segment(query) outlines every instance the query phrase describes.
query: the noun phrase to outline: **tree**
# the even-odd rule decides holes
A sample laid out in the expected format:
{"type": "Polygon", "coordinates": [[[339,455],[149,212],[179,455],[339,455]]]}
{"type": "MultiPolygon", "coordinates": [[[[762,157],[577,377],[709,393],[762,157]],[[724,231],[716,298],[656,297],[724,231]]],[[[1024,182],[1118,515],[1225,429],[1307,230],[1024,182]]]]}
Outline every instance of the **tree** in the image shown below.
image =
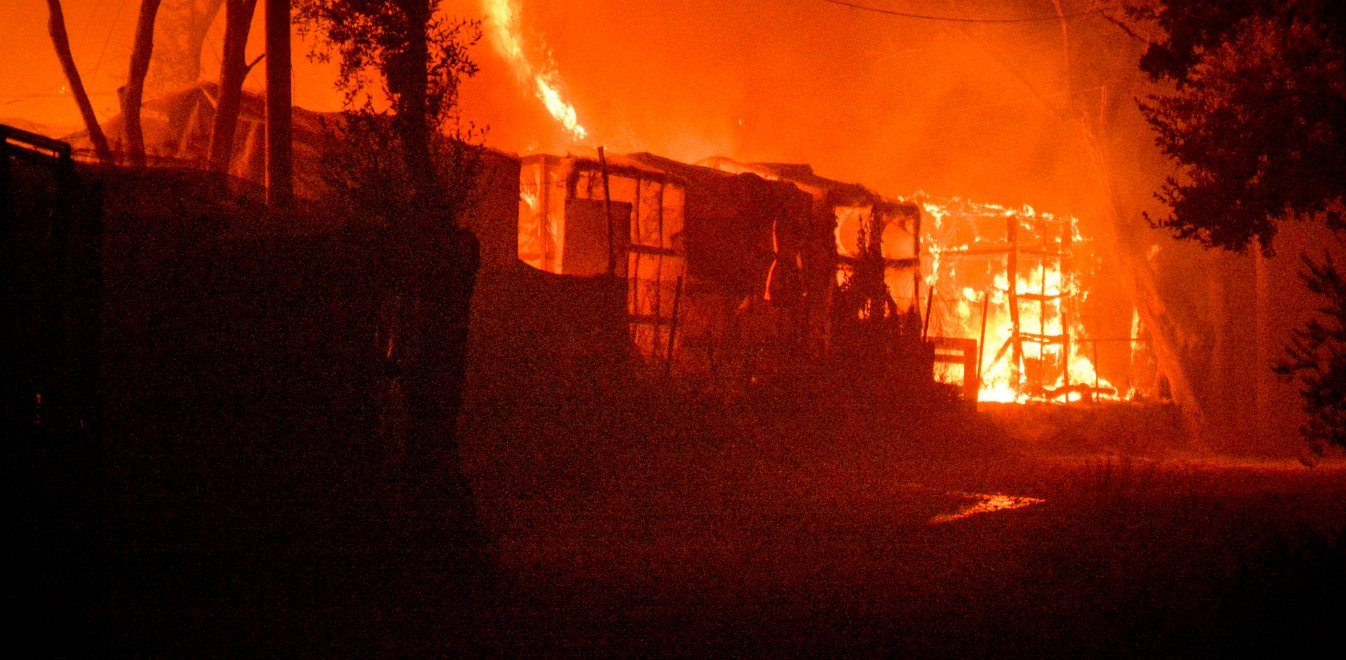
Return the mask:
{"type": "Polygon", "coordinates": [[[133,166],[141,167],[145,166],[145,151],[140,116],[145,81],[151,60],[153,47],[154,25],[161,0],[142,0],[137,21],[133,50],[131,55],[127,82],[121,98],[123,122],[127,153],[133,166]]]}
{"type": "MultiPolygon", "coordinates": [[[[1130,20],[1160,35],[1151,41],[1139,65],[1153,80],[1172,83],[1172,91],[1150,96],[1140,107],[1157,134],[1157,144],[1178,167],[1178,175],[1169,177],[1156,196],[1170,207],[1170,214],[1151,223],[1206,246],[1241,252],[1255,244],[1259,290],[1266,287],[1263,257],[1272,254],[1277,225],[1288,220],[1317,220],[1336,233],[1346,229],[1341,216],[1346,198],[1346,6],[1333,0],[1256,0],[1234,3],[1217,0],[1152,0],[1126,3],[1130,20]]],[[[1346,331],[1337,320],[1346,303],[1346,290],[1330,256],[1319,262],[1306,257],[1303,277],[1310,290],[1324,301],[1320,318],[1299,329],[1275,370],[1286,378],[1298,378],[1310,420],[1303,432],[1317,455],[1329,444],[1346,447],[1346,369],[1340,356],[1346,351],[1346,331]]],[[[1265,343],[1265,315],[1259,312],[1259,347],[1265,343]]],[[[1259,291],[1258,304],[1263,306],[1265,293],[1259,291]]]]}
{"type": "Polygon", "coordinates": [[[1346,447],[1346,332],[1346,280],[1338,270],[1330,254],[1321,261],[1304,257],[1305,269],[1301,275],[1310,291],[1320,297],[1324,303],[1319,316],[1294,332],[1284,357],[1276,366],[1276,372],[1287,378],[1298,378],[1305,411],[1310,415],[1302,431],[1314,455],[1321,457],[1328,446],[1346,447]]]}
{"type": "Polygon", "coordinates": [[[1139,65],[1154,80],[1174,83],[1172,93],[1152,95],[1141,107],[1158,134],[1158,145],[1179,167],[1178,175],[1169,178],[1157,195],[1172,211],[1154,223],[1207,246],[1242,251],[1255,239],[1270,253],[1277,222],[1287,218],[1340,217],[1346,180],[1346,5],[1332,0],[1260,0],[1233,3],[1216,0],[1159,0],[1127,8],[1132,18],[1158,28],[1161,38],[1150,44],[1139,65]]]}
{"type": "Polygon", "coordinates": [[[49,19],[48,30],[62,68],[75,99],[99,160],[106,164],[112,163],[113,159],[109,145],[95,115],[73,57],[68,38],[61,3],[57,0],[48,0],[49,19]]]}
{"type": "Polygon", "coordinates": [[[473,198],[480,159],[479,132],[458,114],[459,82],[478,71],[467,51],[481,37],[480,22],[437,17],[438,0],[296,0],[296,18],[303,31],[320,31],[326,38],[313,55],[319,59],[336,58],[346,105],[342,125],[334,128],[334,146],[321,165],[324,180],[353,216],[354,223],[372,231],[381,266],[375,271],[380,326],[373,359],[382,360],[387,379],[379,385],[376,405],[386,423],[378,438],[390,471],[386,495],[395,511],[390,546],[399,549],[388,560],[398,572],[414,575],[412,582],[385,585],[398,599],[414,599],[417,609],[426,610],[426,597],[464,598],[461,588],[476,583],[490,571],[472,497],[462,471],[456,429],[465,376],[469,306],[478,265],[477,239],[458,226],[460,217],[473,198]],[[437,575],[453,583],[436,587],[431,581],[437,575]]]}
{"type": "MultiPolygon", "coordinates": [[[[346,109],[336,148],[325,159],[322,176],[361,221],[378,229],[388,267],[385,306],[393,307],[387,332],[397,351],[405,381],[432,389],[442,389],[434,383],[446,365],[458,370],[461,365],[435,364],[436,359],[461,360],[462,356],[434,356],[442,343],[433,338],[445,320],[466,322],[466,299],[461,309],[440,309],[447,299],[434,289],[447,274],[442,265],[466,269],[469,283],[475,275],[475,240],[458,228],[458,219],[473,197],[479,160],[478,129],[461,119],[458,107],[459,83],[478,71],[467,50],[481,38],[480,21],[451,20],[436,15],[440,0],[299,0],[295,16],[302,30],[320,30],[327,38],[313,55],[321,60],[336,56],[339,66],[338,86],[345,96],[346,109]],[[473,245],[466,257],[461,249],[464,239],[473,245]]],[[[426,399],[424,409],[407,411],[414,420],[436,419],[442,428],[423,430],[422,436],[452,435],[454,410],[426,399]]],[[[441,394],[455,407],[460,381],[441,394]]],[[[410,401],[425,394],[410,385],[404,388],[410,401]]],[[[412,438],[413,445],[426,438],[412,438]]]]}
{"type": "Polygon", "coordinates": [[[273,210],[281,210],[291,207],[293,200],[293,116],[291,51],[292,5],[290,0],[266,0],[264,7],[264,24],[266,57],[266,114],[265,185],[267,206],[273,210]]]}
{"type": "Polygon", "coordinates": [[[207,160],[211,170],[218,172],[227,172],[232,158],[235,133],[240,109],[243,83],[248,71],[245,50],[257,0],[228,0],[225,11],[226,23],[220,69],[219,97],[213,122],[207,160]]]}
{"type": "Polygon", "coordinates": [[[465,367],[467,305],[476,271],[476,238],[458,228],[459,218],[473,198],[479,166],[481,131],[460,116],[458,105],[460,82],[478,71],[468,51],[481,37],[480,21],[447,19],[436,14],[441,0],[299,0],[295,16],[303,31],[319,30],[328,38],[313,55],[321,61],[335,57],[339,65],[338,87],[346,98],[337,147],[323,160],[323,178],[361,222],[377,228],[387,266],[383,300],[386,342],[400,382],[393,389],[403,392],[412,428],[398,444],[407,447],[407,462],[458,460],[452,441],[465,367]],[[449,446],[440,448],[432,438],[442,438],[449,446]]]}
{"type": "Polygon", "coordinates": [[[345,96],[347,132],[356,141],[387,142],[382,146],[398,156],[394,161],[368,162],[369,149],[346,149],[336,157],[354,160],[328,169],[338,180],[337,190],[349,191],[348,200],[376,217],[387,215],[388,210],[407,211],[393,229],[425,230],[416,224],[428,218],[453,219],[467,200],[472,172],[471,144],[481,136],[474,126],[461,120],[458,108],[459,81],[478,72],[467,51],[481,38],[480,21],[450,20],[435,15],[441,0],[297,0],[295,7],[301,30],[320,30],[329,40],[313,54],[323,62],[335,56],[339,65],[338,87],[345,96]],[[386,199],[389,190],[404,194],[401,202],[386,199]]]}

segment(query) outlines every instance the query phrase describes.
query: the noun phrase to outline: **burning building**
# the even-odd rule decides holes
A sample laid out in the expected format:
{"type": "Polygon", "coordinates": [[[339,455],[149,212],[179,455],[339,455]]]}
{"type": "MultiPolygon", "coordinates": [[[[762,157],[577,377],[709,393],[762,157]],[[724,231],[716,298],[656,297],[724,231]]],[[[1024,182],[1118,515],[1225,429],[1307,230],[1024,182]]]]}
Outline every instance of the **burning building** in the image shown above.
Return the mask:
{"type": "Polygon", "coordinates": [[[960,385],[966,399],[1074,401],[1119,395],[1096,371],[1097,345],[1077,311],[1087,294],[1081,274],[1090,275],[1097,262],[1075,218],[962,200],[893,200],[862,186],[817,176],[808,165],[744,163],[717,157],[692,165],[644,153],[619,156],[534,155],[521,159],[518,259],[541,271],[568,276],[616,275],[627,280],[627,321],[637,354],[679,373],[754,378],[771,372],[789,358],[879,351],[884,360],[917,370],[933,368],[934,379],[960,385]]]}
{"type": "Polygon", "coordinates": [[[527,156],[521,161],[518,258],[544,272],[576,276],[617,275],[628,282],[627,319],[636,353],[670,371],[749,378],[804,342],[803,295],[799,285],[801,265],[800,237],[808,211],[808,200],[794,187],[751,175],[735,175],[642,153],[619,156],[527,156]]]}
{"type": "MultiPolygon", "coordinates": [[[[889,198],[865,186],[819,176],[806,164],[743,163],[723,157],[690,164],[646,153],[619,154],[578,153],[569,155],[496,156],[517,162],[519,177],[493,176],[486,186],[518,197],[516,259],[536,271],[564,277],[537,280],[545,291],[569,280],[613,274],[625,280],[625,323],[633,355],[667,373],[741,384],[776,373],[803,356],[816,361],[835,354],[869,354],[912,374],[933,368],[934,379],[961,387],[965,400],[1073,400],[1118,394],[1095,370],[1097,345],[1080,320],[1078,304],[1087,295],[1081,275],[1095,267],[1090,241],[1080,233],[1078,221],[1033,210],[919,196],[911,200],[889,198]]],[[[145,104],[148,152],[162,164],[203,168],[216,96],[215,85],[201,82],[145,104]]],[[[296,113],[301,195],[319,196],[318,156],[340,116],[300,111],[296,113]]],[[[262,183],[262,98],[245,93],[231,175],[262,183]]],[[[114,136],[120,118],[107,122],[114,136]]]]}
{"type": "Polygon", "coordinates": [[[648,154],[605,157],[535,155],[522,159],[518,258],[540,270],[562,275],[589,276],[612,273],[628,280],[628,321],[638,354],[684,373],[749,380],[779,370],[788,360],[871,349],[918,364],[923,351],[920,342],[920,208],[914,203],[886,199],[862,186],[819,177],[807,165],[745,164],[714,158],[695,166],[648,154]]]}
{"type": "MultiPolygon", "coordinates": [[[[1013,208],[958,199],[941,200],[925,197],[920,204],[930,218],[924,268],[934,336],[978,339],[977,376],[981,400],[999,401],[1046,400],[1073,400],[1118,395],[1115,387],[1096,372],[1098,338],[1091,336],[1078,313],[1097,265],[1092,239],[1081,235],[1078,218],[1057,216],[1028,207],[1013,208]]],[[[936,377],[966,382],[968,374],[942,369],[936,377]]]]}

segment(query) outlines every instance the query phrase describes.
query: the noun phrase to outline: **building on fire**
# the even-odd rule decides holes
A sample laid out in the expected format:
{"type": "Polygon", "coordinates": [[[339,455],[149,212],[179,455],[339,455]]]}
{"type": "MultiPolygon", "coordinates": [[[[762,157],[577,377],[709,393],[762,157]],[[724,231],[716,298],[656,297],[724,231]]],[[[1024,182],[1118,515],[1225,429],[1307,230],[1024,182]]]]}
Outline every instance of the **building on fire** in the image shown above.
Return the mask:
{"type": "MultiPolygon", "coordinates": [[[[468,222],[491,252],[483,262],[474,314],[494,325],[478,328],[503,348],[495,359],[537,358],[524,370],[577,368],[614,358],[675,376],[709,379],[733,388],[805,364],[821,365],[849,355],[855,360],[832,367],[856,370],[881,363],[903,372],[961,385],[963,399],[1081,398],[1116,391],[1093,370],[1097,347],[1077,320],[1078,283],[1071,269],[1076,226],[1049,214],[958,200],[891,199],[862,185],[821,177],[805,164],[749,163],[714,157],[693,165],[646,153],[609,154],[582,151],[561,156],[489,153],[490,173],[481,183],[492,208],[476,208],[468,222]],[[601,283],[609,273],[621,280],[621,291],[601,283]]],[[[159,165],[203,167],[218,93],[212,83],[199,83],[145,104],[143,120],[149,154],[159,165]]],[[[339,115],[296,111],[297,193],[320,199],[323,182],[316,165],[339,115]]],[[[261,184],[262,98],[245,92],[231,175],[261,184]]],[[[110,136],[120,135],[118,117],[106,123],[110,136]]],[[[87,137],[71,136],[76,150],[87,146],[87,137]]]]}

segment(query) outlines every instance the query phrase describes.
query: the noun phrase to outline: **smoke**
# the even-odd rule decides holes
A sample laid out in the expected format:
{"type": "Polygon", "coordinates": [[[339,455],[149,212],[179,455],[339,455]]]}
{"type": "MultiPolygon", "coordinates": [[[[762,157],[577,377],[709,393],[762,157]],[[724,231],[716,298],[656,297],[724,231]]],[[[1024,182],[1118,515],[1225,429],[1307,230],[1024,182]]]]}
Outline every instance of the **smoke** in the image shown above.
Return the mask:
{"type": "MultiPolygon", "coordinates": [[[[499,90],[483,91],[491,103],[478,105],[500,149],[561,152],[577,141],[568,124],[581,116],[588,141],[620,151],[649,151],[690,162],[718,154],[749,161],[808,162],[824,175],[863,183],[892,196],[923,191],[942,196],[962,196],[1086,217],[1100,201],[1085,125],[1112,141],[1121,130],[1128,132],[1125,151],[1151,150],[1150,139],[1133,108],[1137,46],[1112,25],[1097,17],[1078,17],[1068,21],[1069,51],[1064,51],[1060,24],[1054,21],[1014,24],[967,24],[905,19],[859,11],[815,0],[688,0],[672,4],[653,0],[540,2],[533,0],[489,0],[486,19],[496,53],[478,53],[485,71],[496,65],[516,74],[514,103],[502,104],[499,90]],[[556,80],[563,75],[566,89],[557,86],[552,114],[536,111],[543,79],[556,80]]],[[[1052,1],[1000,0],[973,4],[920,1],[876,4],[939,15],[973,17],[1054,17],[1052,1]]],[[[1083,8],[1083,2],[1062,2],[1067,13],[1083,8]]]]}
{"type": "MultiPolygon", "coordinates": [[[[502,150],[563,152],[580,141],[621,151],[648,151],[691,162],[719,154],[747,161],[808,162],[823,175],[863,183],[888,195],[958,196],[1015,206],[1026,204],[1086,221],[1101,216],[1100,176],[1085,127],[1108,146],[1114,187],[1127,198],[1129,215],[1149,204],[1157,161],[1151,135],[1131,101],[1142,92],[1136,65],[1140,47],[1102,18],[1084,15],[1067,21],[1067,38],[1056,20],[1009,24],[972,24],[908,19],[865,12],[817,0],[684,0],[675,4],[656,0],[444,0],[440,11],[457,17],[482,18],[488,38],[473,52],[483,71],[463,89],[464,116],[490,128],[489,144],[502,150]]],[[[45,12],[41,3],[4,4],[5,34],[0,55],[17,65],[0,70],[0,93],[28,98],[6,98],[4,115],[74,127],[79,122],[68,99],[60,98],[61,74],[45,38],[45,12]]],[[[115,111],[115,89],[124,77],[133,21],[117,17],[114,3],[65,0],[75,53],[100,113],[115,111]]],[[[939,16],[1002,18],[1056,16],[1053,0],[994,0],[962,4],[947,0],[873,0],[873,5],[939,16]]],[[[341,96],[332,89],[333,70],[303,58],[308,45],[296,41],[296,103],[315,110],[338,110],[341,96]]],[[[217,76],[220,20],[205,37],[202,77],[217,76]]],[[[1089,7],[1087,0],[1062,0],[1067,15],[1089,7]]],[[[254,29],[248,55],[261,53],[261,30],[254,29]]]]}

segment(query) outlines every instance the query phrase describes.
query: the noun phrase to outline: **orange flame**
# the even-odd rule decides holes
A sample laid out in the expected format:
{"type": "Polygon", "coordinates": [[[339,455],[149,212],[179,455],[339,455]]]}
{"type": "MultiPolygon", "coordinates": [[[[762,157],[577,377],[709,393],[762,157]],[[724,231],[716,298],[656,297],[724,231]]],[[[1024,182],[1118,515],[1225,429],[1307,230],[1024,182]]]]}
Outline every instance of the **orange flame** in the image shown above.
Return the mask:
{"type": "MultiPolygon", "coordinates": [[[[1084,324],[1062,304],[1036,304],[1019,299],[1019,326],[1022,333],[1047,337],[1068,335],[1068,346],[1059,343],[1023,341],[1023,369],[1015,369],[1010,345],[1013,331],[1005,257],[994,248],[1004,243],[998,235],[980,233],[977,224],[1004,227],[1004,222],[1019,222],[1022,232],[1035,223],[1064,223],[1074,252],[1073,269],[1063,270],[1061,260],[1021,258],[1016,280],[1017,291],[1052,300],[1082,301],[1087,295],[1080,282],[1079,270],[1091,268],[1090,240],[1080,234],[1077,218],[1057,218],[1028,207],[1012,208],[957,199],[938,201],[927,199],[921,204],[930,221],[922,228],[926,252],[925,283],[936,290],[931,335],[978,339],[981,331],[983,304],[988,296],[979,401],[1022,402],[1034,395],[1026,371],[1039,369],[1043,391],[1054,391],[1074,384],[1096,389],[1095,397],[1116,398],[1114,386],[1099,376],[1090,357],[1092,350],[1084,324]]],[[[953,383],[976,374],[961,374],[960,366],[936,365],[936,379],[953,383]]],[[[1044,236],[1024,240],[1033,244],[1025,254],[1048,252],[1053,247],[1044,236]]],[[[1078,392],[1066,392],[1063,400],[1076,401],[1084,397],[1078,392]]]]}
{"type": "Polygon", "coordinates": [[[483,10],[487,17],[486,21],[491,39],[499,53],[510,63],[521,83],[532,88],[533,93],[543,103],[547,110],[565,129],[575,141],[583,141],[587,136],[587,130],[579,123],[576,109],[565,99],[559,73],[548,55],[546,65],[536,66],[526,53],[521,36],[519,11],[514,0],[483,0],[483,10]]]}

